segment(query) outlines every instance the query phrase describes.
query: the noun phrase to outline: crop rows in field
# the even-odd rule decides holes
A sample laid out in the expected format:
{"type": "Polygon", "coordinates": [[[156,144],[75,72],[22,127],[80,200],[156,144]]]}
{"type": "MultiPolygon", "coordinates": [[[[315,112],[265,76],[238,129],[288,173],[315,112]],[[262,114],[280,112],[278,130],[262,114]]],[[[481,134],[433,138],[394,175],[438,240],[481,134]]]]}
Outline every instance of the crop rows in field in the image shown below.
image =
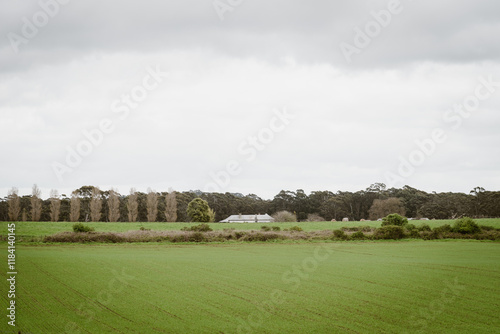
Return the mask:
{"type": "Polygon", "coordinates": [[[485,333],[497,331],[500,325],[497,314],[500,289],[500,247],[499,243],[464,241],[432,242],[412,242],[328,244],[250,244],[177,246],[169,245],[82,245],[20,246],[18,266],[23,269],[19,279],[19,329],[24,332],[47,333],[81,332],[100,333],[122,332],[129,333],[235,333],[239,327],[244,332],[312,332],[321,333],[344,332],[394,332],[423,330],[438,333],[445,331],[485,333]]]}

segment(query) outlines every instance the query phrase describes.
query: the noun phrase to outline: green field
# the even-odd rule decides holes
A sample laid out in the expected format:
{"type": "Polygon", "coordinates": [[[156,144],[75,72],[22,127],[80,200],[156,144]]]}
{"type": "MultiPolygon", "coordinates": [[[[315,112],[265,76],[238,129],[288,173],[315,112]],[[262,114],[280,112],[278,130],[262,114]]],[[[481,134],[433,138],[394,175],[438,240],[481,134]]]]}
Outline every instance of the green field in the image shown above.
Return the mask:
{"type": "MultiPolygon", "coordinates": [[[[301,227],[304,231],[327,230],[338,229],[342,227],[357,226],[361,226],[380,227],[381,222],[375,221],[354,222],[310,222],[288,223],[267,223],[263,224],[247,223],[210,223],[211,228],[215,230],[222,230],[228,228],[234,228],[238,230],[260,230],[261,226],[279,226],[283,229],[295,226],[301,227]]],[[[97,232],[123,232],[133,230],[138,230],[141,226],[153,230],[179,230],[184,227],[188,226],[197,225],[194,223],[127,223],[119,222],[117,223],[92,222],[84,224],[94,227],[97,232]]],[[[72,231],[72,225],[75,223],[67,222],[16,222],[16,232],[18,237],[40,237],[66,231],[72,231]]],[[[417,226],[423,224],[427,224],[432,228],[446,224],[453,224],[454,220],[433,220],[429,221],[411,221],[411,223],[417,226]]],[[[489,225],[500,229],[500,219],[476,219],[477,223],[481,225],[489,225]]],[[[1,226],[0,235],[5,234],[8,222],[0,222],[1,226]]]]}
{"type": "MultiPolygon", "coordinates": [[[[248,243],[189,245],[155,244],[111,245],[96,244],[92,245],[71,244],[65,245],[18,245],[17,330],[23,333],[310,333],[500,333],[500,242],[442,241],[303,243],[248,243]]],[[[11,333],[4,315],[0,331],[11,333]]],[[[7,296],[2,292],[2,306],[7,304],[7,296]]],[[[2,252],[2,263],[6,263],[6,252],[2,252]]],[[[4,269],[2,282],[6,282],[4,269]]]]}

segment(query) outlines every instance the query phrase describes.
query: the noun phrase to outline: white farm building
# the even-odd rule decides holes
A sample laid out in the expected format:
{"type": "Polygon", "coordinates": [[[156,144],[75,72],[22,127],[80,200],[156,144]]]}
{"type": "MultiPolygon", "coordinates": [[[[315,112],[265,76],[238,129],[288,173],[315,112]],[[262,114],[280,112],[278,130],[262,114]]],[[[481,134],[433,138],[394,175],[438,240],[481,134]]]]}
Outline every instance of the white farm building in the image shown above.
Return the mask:
{"type": "Polygon", "coordinates": [[[262,215],[258,214],[259,215],[233,215],[219,222],[223,223],[265,223],[274,222],[273,218],[267,214],[262,215]]]}

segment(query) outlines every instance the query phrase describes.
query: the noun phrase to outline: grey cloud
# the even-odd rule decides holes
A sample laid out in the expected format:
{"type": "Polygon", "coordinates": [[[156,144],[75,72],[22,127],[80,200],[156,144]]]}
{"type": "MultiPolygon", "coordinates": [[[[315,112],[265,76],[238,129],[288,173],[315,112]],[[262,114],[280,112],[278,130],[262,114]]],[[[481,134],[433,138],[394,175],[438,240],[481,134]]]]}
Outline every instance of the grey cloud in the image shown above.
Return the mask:
{"type": "MultiPolygon", "coordinates": [[[[500,3],[486,0],[474,1],[418,1],[401,0],[402,13],[392,18],[392,22],[359,55],[355,55],[352,65],[347,64],[339,48],[340,42],[353,43],[355,34],[352,27],[358,26],[363,29],[366,23],[374,19],[369,12],[385,9],[390,1],[317,1],[312,3],[304,1],[246,1],[232,11],[225,14],[225,21],[220,21],[210,1],[168,1],[170,2],[147,1],[136,2],[100,1],[71,2],[61,8],[60,13],[50,21],[28,45],[21,45],[20,55],[13,55],[6,37],[0,43],[0,58],[4,71],[17,67],[21,69],[31,65],[63,61],[94,51],[118,52],[125,51],[141,52],[204,48],[237,57],[257,57],[273,62],[288,55],[304,62],[324,62],[354,68],[372,66],[385,67],[426,60],[442,62],[469,62],[499,59],[500,49],[497,37],[500,33],[500,24],[496,13],[500,12],[500,3]]],[[[31,17],[40,7],[34,3],[28,8],[26,4],[16,2],[0,14],[1,31],[20,32],[22,24],[21,16],[31,17]]]]}

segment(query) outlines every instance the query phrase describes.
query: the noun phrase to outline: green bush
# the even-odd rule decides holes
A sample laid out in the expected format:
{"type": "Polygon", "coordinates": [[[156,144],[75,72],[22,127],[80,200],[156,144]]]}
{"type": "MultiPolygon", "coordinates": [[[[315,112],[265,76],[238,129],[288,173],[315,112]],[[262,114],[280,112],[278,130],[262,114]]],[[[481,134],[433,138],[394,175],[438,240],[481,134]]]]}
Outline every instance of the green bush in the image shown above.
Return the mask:
{"type": "Polygon", "coordinates": [[[418,230],[417,229],[413,229],[409,231],[409,236],[412,238],[419,238],[421,237],[418,230]]]}
{"type": "Polygon", "coordinates": [[[369,226],[354,226],[352,227],[341,227],[340,229],[345,232],[355,232],[359,231],[366,232],[371,232],[372,230],[373,229],[369,226]]]}
{"type": "Polygon", "coordinates": [[[303,221],[307,219],[308,217],[308,215],[304,212],[299,212],[297,215],[297,220],[299,221],[303,221]]]}
{"type": "Polygon", "coordinates": [[[417,228],[419,232],[426,231],[431,232],[431,227],[427,224],[423,224],[421,225],[417,228]]]}
{"type": "Polygon", "coordinates": [[[185,227],[180,230],[184,231],[189,231],[200,232],[204,232],[213,231],[208,224],[207,224],[204,223],[189,227],[185,227]]]}
{"type": "Polygon", "coordinates": [[[402,226],[408,223],[408,219],[398,214],[394,213],[395,214],[390,214],[383,218],[382,222],[382,226],[390,226],[388,225],[402,226]]]}
{"type": "Polygon", "coordinates": [[[337,229],[339,230],[334,230],[333,232],[334,238],[339,239],[346,240],[348,237],[343,230],[341,230],[337,229]]]}
{"type": "Polygon", "coordinates": [[[262,226],[261,229],[263,231],[271,231],[271,227],[267,226],[262,226]]]}
{"type": "Polygon", "coordinates": [[[378,239],[401,239],[405,236],[403,228],[401,226],[393,225],[386,225],[388,226],[383,226],[375,230],[374,236],[378,239]]]}
{"type": "Polygon", "coordinates": [[[476,222],[471,218],[467,217],[463,217],[463,218],[456,220],[453,226],[453,231],[456,232],[464,234],[472,234],[480,232],[480,228],[476,222]]]}
{"type": "Polygon", "coordinates": [[[282,229],[278,226],[273,226],[272,229],[274,231],[279,231],[282,229]]]}
{"type": "Polygon", "coordinates": [[[365,232],[370,232],[372,231],[372,227],[368,226],[362,226],[361,228],[360,226],[360,231],[365,232]]]}
{"type": "Polygon", "coordinates": [[[496,230],[495,227],[491,226],[479,225],[480,229],[483,231],[492,231],[496,230]]]}
{"type": "Polygon", "coordinates": [[[235,233],[235,237],[236,239],[240,239],[244,237],[246,234],[247,233],[242,231],[238,231],[236,232],[235,233]]]}
{"type": "Polygon", "coordinates": [[[208,202],[200,198],[194,198],[188,205],[187,210],[187,214],[191,221],[196,222],[202,222],[200,223],[210,222],[212,218],[213,211],[211,212],[209,207],[208,202]]]}
{"type": "Polygon", "coordinates": [[[446,224],[441,226],[433,228],[433,232],[440,233],[448,233],[452,231],[452,227],[448,224],[446,224]]]}
{"type": "Polygon", "coordinates": [[[433,231],[423,231],[421,232],[420,233],[420,237],[424,240],[434,240],[439,238],[439,234],[437,232],[433,231]]]}
{"type": "Polygon", "coordinates": [[[90,232],[94,231],[94,228],[91,227],[83,224],[81,223],[77,223],[72,226],[74,232],[90,232]]]}
{"type": "Polygon", "coordinates": [[[290,227],[289,230],[291,231],[295,231],[299,232],[304,230],[298,226],[292,226],[294,227],[290,227]]]}
{"type": "Polygon", "coordinates": [[[416,230],[416,226],[413,224],[407,224],[404,226],[407,231],[411,231],[416,230]]]}
{"type": "Polygon", "coordinates": [[[200,242],[205,241],[204,234],[200,232],[193,232],[189,237],[189,241],[192,242],[200,242]]]}
{"type": "Polygon", "coordinates": [[[356,240],[365,239],[365,236],[363,232],[361,231],[359,231],[354,233],[351,236],[352,239],[358,239],[356,240]]]}
{"type": "Polygon", "coordinates": [[[191,227],[192,232],[193,231],[200,232],[206,232],[213,231],[213,229],[207,224],[203,223],[203,224],[196,225],[191,227]]]}

